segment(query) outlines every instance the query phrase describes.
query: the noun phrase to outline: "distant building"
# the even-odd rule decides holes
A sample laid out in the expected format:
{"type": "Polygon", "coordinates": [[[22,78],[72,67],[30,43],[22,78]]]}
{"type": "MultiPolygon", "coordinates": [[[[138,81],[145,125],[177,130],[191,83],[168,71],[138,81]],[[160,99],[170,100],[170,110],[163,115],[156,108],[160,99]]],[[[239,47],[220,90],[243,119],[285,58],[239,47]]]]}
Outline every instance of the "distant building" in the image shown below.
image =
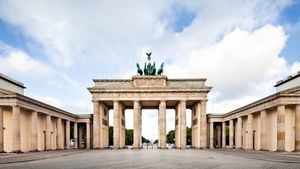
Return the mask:
{"type": "Polygon", "coordinates": [[[274,87],[276,87],[277,91],[277,92],[281,92],[281,91],[289,89],[295,87],[300,86],[300,71],[297,71],[299,72],[294,75],[289,76],[285,79],[278,81],[274,87]]]}
{"type": "Polygon", "coordinates": [[[20,94],[24,94],[24,90],[25,88],[24,84],[13,79],[5,75],[0,73],[0,88],[1,88],[5,90],[20,94]]]}

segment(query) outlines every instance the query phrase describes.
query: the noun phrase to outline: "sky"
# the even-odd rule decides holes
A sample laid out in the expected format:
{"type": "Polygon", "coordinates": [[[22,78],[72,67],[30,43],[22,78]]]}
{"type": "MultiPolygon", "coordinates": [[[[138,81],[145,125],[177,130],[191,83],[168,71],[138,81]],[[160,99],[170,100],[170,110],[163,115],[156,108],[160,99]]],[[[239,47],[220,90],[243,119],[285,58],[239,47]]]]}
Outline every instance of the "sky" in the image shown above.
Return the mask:
{"type": "MultiPolygon", "coordinates": [[[[24,94],[76,114],[92,113],[91,95],[86,88],[94,85],[92,79],[130,78],[136,74],[136,63],[142,63],[146,61],[145,51],[152,51],[152,59],[158,63],[165,62],[165,74],[170,78],[207,78],[207,85],[214,87],[208,96],[207,113],[222,114],[267,96],[275,92],[274,83],[300,70],[300,1],[284,0],[229,0],[225,2],[214,0],[205,1],[195,0],[170,0],[166,1],[156,0],[149,1],[141,0],[118,1],[112,0],[93,0],[89,1],[77,0],[29,0],[25,1],[11,0],[0,0],[0,72],[24,83],[27,88],[24,94]]],[[[157,139],[157,110],[143,111],[143,136],[152,139],[157,139]]],[[[168,110],[167,117],[167,130],[174,129],[174,110],[168,110]]],[[[133,128],[133,112],[129,109],[126,113],[126,128],[133,128]]],[[[187,124],[190,125],[190,112],[188,112],[187,124]]]]}

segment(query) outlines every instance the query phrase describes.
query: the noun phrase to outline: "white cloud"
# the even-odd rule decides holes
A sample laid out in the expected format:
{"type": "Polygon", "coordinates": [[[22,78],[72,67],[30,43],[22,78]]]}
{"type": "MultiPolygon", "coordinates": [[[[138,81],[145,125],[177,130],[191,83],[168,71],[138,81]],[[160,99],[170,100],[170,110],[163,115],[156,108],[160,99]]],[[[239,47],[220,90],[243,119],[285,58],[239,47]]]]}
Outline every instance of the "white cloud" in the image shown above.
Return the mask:
{"type": "Polygon", "coordinates": [[[171,65],[167,73],[175,76],[204,77],[208,77],[208,84],[214,87],[212,94],[212,102],[214,109],[214,113],[224,113],[228,111],[267,95],[272,92],[272,85],[279,79],[289,73],[285,60],[279,56],[286,42],[286,34],[280,26],[267,25],[252,32],[247,31],[237,28],[228,34],[220,41],[212,45],[192,51],[186,58],[185,61],[171,65]],[[185,70],[178,74],[178,67],[185,70]]]}
{"type": "Polygon", "coordinates": [[[47,76],[51,75],[55,72],[45,64],[42,63],[32,58],[25,53],[21,51],[15,50],[10,50],[5,52],[3,53],[5,54],[0,55],[0,71],[4,73],[31,76],[39,76],[39,75],[43,76],[47,76]]]}
{"type": "Polygon", "coordinates": [[[299,72],[300,70],[300,62],[296,62],[292,65],[291,69],[291,73],[289,74],[295,74],[299,72]]]}
{"type": "Polygon", "coordinates": [[[62,108],[62,101],[56,98],[47,96],[41,96],[31,95],[31,97],[42,102],[58,108],[62,108]]]}

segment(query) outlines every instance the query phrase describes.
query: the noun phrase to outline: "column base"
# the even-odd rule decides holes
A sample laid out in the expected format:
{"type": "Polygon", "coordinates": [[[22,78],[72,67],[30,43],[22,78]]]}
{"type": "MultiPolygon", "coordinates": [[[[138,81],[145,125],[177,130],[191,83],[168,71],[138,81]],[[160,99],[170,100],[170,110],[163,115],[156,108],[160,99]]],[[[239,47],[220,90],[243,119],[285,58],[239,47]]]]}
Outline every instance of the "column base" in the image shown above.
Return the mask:
{"type": "Polygon", "coordinates": [[[12,153],[24,153],[20,150],[13,150],[12,153]]]}
{"type": "Polygon", "coordinates": [[[38,150],[36,149],[32,150],[28,151],[30,152],[38,152],[38,150]]]}

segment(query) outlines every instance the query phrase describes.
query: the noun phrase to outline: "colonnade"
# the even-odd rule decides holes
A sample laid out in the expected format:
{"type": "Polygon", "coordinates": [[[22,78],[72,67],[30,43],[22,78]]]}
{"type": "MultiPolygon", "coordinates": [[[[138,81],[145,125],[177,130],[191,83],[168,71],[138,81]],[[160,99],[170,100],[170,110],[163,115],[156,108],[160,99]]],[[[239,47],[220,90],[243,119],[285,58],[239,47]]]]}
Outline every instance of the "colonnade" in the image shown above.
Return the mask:
{"type": "Polygon", "coordinates": [[[223,121],[215,121],[212,119],[210,119],[210,148],[220,147],[224,148],[226,147],[239,149],[258,150],[281,151],[285,151],[292,152],[290,151],[300,150],[300,105],[286,105],[282,104],[275,107],[271,107],[257,111],[252,112],[248,111],[237,113],[233,115],[227,117],[223,117],[223,121]],[[226,141],[226,128],[229,128],[229,136],[228,141],[226,141]]]}
{"type": "MultiPolygon", "coordinates": [[[[104,102],[98,101],[94,101],[93,131],[93,148],[106,148],[109,146],[108,137],[108,122],[109,117],[108,113],[109,107],[104,102]]],[[[193,148],[207,148],[206,139],[207,135],[206,118],[206,101],[196,101],[193,106],[193,111],[195,115],[193,118],[194,122],[193,133],[193,148]]],[[[125,147],[125,111],[126,107],[122,101],[117,100],[112,102],[113,114],[113,144],[114,148],[119,149],[125,147]]],[[[187,100],[181,100],[177,102],[175,108],[175,144],[176,148],[185,149],[186,147],[186,118],[187,100]]],[[[142,148],[142,115],[143,101],[138,100],[130,101],[133,108],[134,120],[133,118],[134,125],[133,148],[137,149],[142,148]]],[[[167,100],[160,100],[157,105],[158,111],[158,148],[165,149],[166,147],[166,133],[167,135],[166,120],[167,100]]]]}
{"type": "MultiPolygon", "coordinates": [[[[17,152],[40,151],[46,150],[65,149],[70,149],[70,136],[71,132],[70,128],[71,122],[73,125],[74,148],[78,148],[78,125],[76,121],[70,120],[73,118],[65,118],[61,116],[52,115],[51,113],[37,111],[26,107],[16,106],[0,106],[0,152],[17,152]]],[[[89,147],[89,138],[87,132],[86,147],[89,147]]],[[[88,124],[85,131],[89,132],[89,126],[88,124]]]]}

